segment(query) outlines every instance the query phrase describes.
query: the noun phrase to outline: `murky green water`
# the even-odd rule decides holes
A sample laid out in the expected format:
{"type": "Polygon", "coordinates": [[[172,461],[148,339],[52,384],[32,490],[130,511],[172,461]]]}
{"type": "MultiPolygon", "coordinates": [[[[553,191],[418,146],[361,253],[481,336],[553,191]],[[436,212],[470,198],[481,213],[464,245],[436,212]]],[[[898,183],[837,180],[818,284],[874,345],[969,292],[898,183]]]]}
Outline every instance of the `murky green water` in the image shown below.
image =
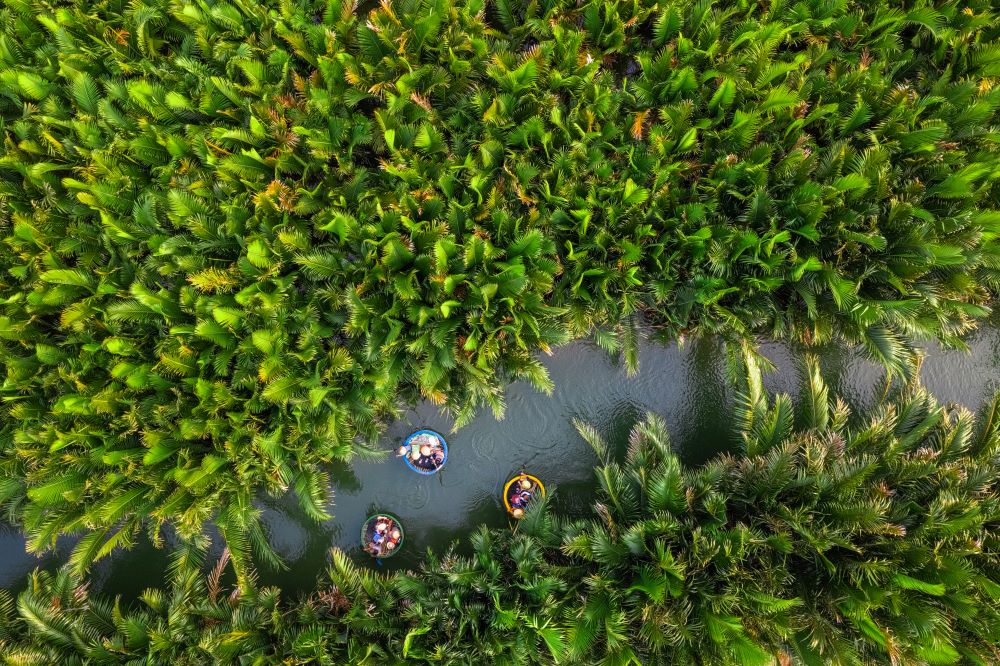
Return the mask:
{"type": "MultiPolygon", "coordinates": [[[[649,410],[665,416],[676,448],[687,462],[695,465],[732,446],[726,404],[733,396],[724,379],[719,347],[708,340],[684,347],[647,344],[641,350],[641,373],[630,379],[603,351],[584,343],[570,344],[544,360],[557,387],[552,396],[542,395],[524,384],[512,384],[507,393],[507,417],[499,422],[487,411],[458,433],[451,433],[451,422],[432,405],[424,403],[404,413],[383,438],[384,449],[392,450],[412,431],[425,426],[446,434],[450,447],[448,463],[440,473],[431,477],[414,474],[397,458],[335,470],[334,520],[316,525],[298,509],[293,497],[261,500],[271,541],[289,563],[287,571],[260,571],[262,583],[278,585],[291,594],[310,589],[327,562],[329,548],[335,545],[353,552],[360,562],[371,562],[360,550],[359,527],[367,515],[377,510],[392,511],[403,520],[406,530],[406,548],[382,566],[386,569],[416,567],[428,547],[440,551],[481,524],[497,527],[509,524],[499,495],[504,481],[523,467],[541,478],[553,493],[554,505],[563,511],[585,513],[594,497],[593,454],[572,426],[574,416],[595,424],[615,442],[622,443],[633,421],[649,410]]],[[[1000,385],[1000,326],[983,329],[971,339],[971,353],[929,349],[922,373],[923,382],[940,399],[979,409],[1000,385]]],[[[91,589],[133,598],[147,587],[162,583],[168,552],[143,543],[94,565],[91,589]]],[[[830,348],[820,354],[823,371],[832,389],[858,408],[871,403],[881,396],[882,372],[849,350],[830,348]]],[[[69,542],[40,560],[24,553],[24,541],[16,529],[0,525],[0,587],[19,590],[27,573],[37,566],[53,568],[66,558],[69,542]]],[[[767,380],[768,389],[798,394],[804,380],[798,352],[785,345],[767,344],[762,349],[779,367],[767,380]]]]}

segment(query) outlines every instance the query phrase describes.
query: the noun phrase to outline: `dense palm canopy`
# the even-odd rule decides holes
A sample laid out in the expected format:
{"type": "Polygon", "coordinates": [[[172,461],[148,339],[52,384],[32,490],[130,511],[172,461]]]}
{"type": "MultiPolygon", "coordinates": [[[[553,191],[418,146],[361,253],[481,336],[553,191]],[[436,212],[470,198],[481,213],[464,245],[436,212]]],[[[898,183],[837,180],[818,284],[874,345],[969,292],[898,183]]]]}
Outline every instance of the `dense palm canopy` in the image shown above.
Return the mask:
{"type": "Polygon", "coordinates": [[[472,555],[430,555],[418,572],[379,575],[357,567],[339,550],[315,592],[296,603],[281,602],[277,590],[225,585],[226,557],[204,574],[201,551],[193,542],[176,552],[170,590],[145,592],[138,607],[129,610],[90,596],[73,573],[35,574],[17,601],[1,597],[0,658],[16,664],[126,663],[385,664],[700,664],[716,666],[918,664],[994,664],[1000,657],[1000,543],[996,540],[1000,523],[1000,400],[995,400],[978,423],[967,410],[941,405],[916,385],[868,413],[853,418],[842,401],[831,399],[815,365],[802,407],[796,410],[787,396],[765,397],[751,359],[751,375],[737,413],[743,450],[696,469],[684,468],[672,450],[663,420],[652,415],[634,426],[622,461],[592,426],[577,426],[602,461],[595,471],[600,485],[592,519],[560,519],[543,502],[532,507],[514,532],[481,528],[471,539],[472,555]]]}
{"type": "MultiPolygon", "coordinates": [[[[684,470],[671,448],[663,421],[653,416],[633,429],[625,462],[609,462],[597,470],[604,495],[596,508],[600,518],[566,540],[564,551],[585,559],[599,573],[586,583],[588,592],[571,633],[581,635],[581,657],[597,639],[622,664],[635,653],[667,663],[742,664],[794,663],[801,664],[892,664],[994,663],[1000,655],[1000,616],[997,612],[1000,503],[997,466],[1000,441],[995,400],[979,426],[969,411],[940,405],[920,387],[909,388],[898,398],[853,421],[843,401],[832,401],[815,365],[810,365],[810,387],[796,428],[794,406],[786,395],[769,401],[761,389],[759,373],[754,372],[737,415],[744,452],[722,457],[697,470],[684,470]]],[[[602,458],[608,459],[608,447],[590,427],[579,428],[602,458]]]]}
{"type": "Polygon", "coordinates": [[[243,576],[251,553],[274,560],[254,515],[253,492],[294,490],[314,518],[328,515],[326,464],[366,450],[398,403],[424,396],[451,408],[463,423],[483,404],[503,413],[503,382],[522,377],[547,390],[550,382],[535,353],[587,333],[635,367],[639,325],[649,324],[668,337],[691,333],[855,342],[895,372],[906,368],[911,340],[927,336],[954,345],[983,313],[998,283],[997,109],[1000,104],[1000,22],[989,0],[929,2],[735,2],[400,0],[365,9],[346,1],[5,0],[0,11],[0,264],[0,363],[3,367],[0,500],[28,530],[32,549],[46,549],[62,533],[86,533],[73,554],[76,569],[170,520],[190,539],[215,517],[243,576]]]}

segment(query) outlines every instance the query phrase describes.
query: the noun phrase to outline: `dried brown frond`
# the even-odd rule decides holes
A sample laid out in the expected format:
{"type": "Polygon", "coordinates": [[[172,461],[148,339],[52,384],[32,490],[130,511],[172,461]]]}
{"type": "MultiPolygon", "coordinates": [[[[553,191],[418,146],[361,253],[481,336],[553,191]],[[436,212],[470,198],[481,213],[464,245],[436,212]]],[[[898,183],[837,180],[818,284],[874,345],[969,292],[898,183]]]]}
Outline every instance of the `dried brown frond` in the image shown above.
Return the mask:
{"type": "Polygon", "coordinates": [[[294,208],[298,195],[292,188],[277,180],[273,180],[265,189],[254,195],[253,200],[256,206],[269,205],[279,210],[286,212],[292,212],[294,208]]]}
{"type": "Polygon", "coordinates": [[[394,22],[398,24],[400,23],[398,18],[395,13],[392,6],[391,0],[381,0],[379,5],[381,14],[382,13],[394,22]]]}
{"type": "Polygon", "coordinates": [[[514,188],[520,201],[526,205],[533,205],[538,203],[537,200],[527,195],[519,183],[516,180],[514,183],[514,188]]]}
{"type": "Polygon", "coordinates": [[[372,94],[379,95],[383,95],[386,90],[390,90],[393,88],[393,84],[390,82],[386,82],[377,82],[369,87],[368,92],[372,94]]]}
{"type": "Polygon", "coordinates": [[[293,70],[292,74],[293,86],[296,92],[300,98],[304,98],[306,96],[308,88],[308,80],[297,72],[293,70]]]}
{"type": "Polygon", "coordinates": [[[130,36],[130,32],[124,29],[110,29],[106,34],[106,38],[109,37],[114,40],[117,45],[124,46],[128,45],[128,39],[130,36]]]}
{"type": "Polygon", "coordinates": [[[303,106],[303,102],[298,99],[292,94],[285,94],[275,98],[279,105],[285,108],[300,108],[303,106]]]}
{"type": "Polygon", "coordinates": [[[867,47],[863,49],[859,62],[859,69],[863,71],[867,69],[873,61],[873,57],[867,47]]]}
{"type": "Polygon", "coordinates": [[[90,582],[85,582],[75,587],[73,591],[73,597],[74,601],[78,604],[82,604],[86,601],[90,582]]]}
{"type": "Polygon", "coordinates": [[[817,35],[811,32],[806,32],[805,39],[806,43],[811,46],[818,46],[826,44],[828,40],[825,36],[821,35],[817,35]]]}
{"type": "Polygon", "coordinates": [[[338,614],[351,608],[351,601],[335,584],[334,586],[317,591],[310,601],[313,606],[332,614],[338,614]]]}
{"type": "Polygon", "coordinates": [[[298,145],[301,139],[298,134],[291,130],[283,127],[274,133],[274,138],[277,144],[275,153],[280,152],[281,149],[292,150],[298,145]]]}
{"type": "Polygon", "coordinates": [[[221,578],[230,558],[229,548],[225,546],[219,559],[208,576],[207,583],[208,594],[211,602],[215,604],[221,591],[221,578]]]}
{"type": "Polygon", "coordinates": [[[420,94],[413,90],[410,95],[410,99],[419,106],[428,112],[432,111],[432,107],[428,98],[420,94]]]}
{"type": "Polygon", "coordinates": [[[603,502],[598,502],[594,504],[594,509],[605,525],[614,533],[616,533],[615,524],[614,520],[608,507],[603,502]]]}

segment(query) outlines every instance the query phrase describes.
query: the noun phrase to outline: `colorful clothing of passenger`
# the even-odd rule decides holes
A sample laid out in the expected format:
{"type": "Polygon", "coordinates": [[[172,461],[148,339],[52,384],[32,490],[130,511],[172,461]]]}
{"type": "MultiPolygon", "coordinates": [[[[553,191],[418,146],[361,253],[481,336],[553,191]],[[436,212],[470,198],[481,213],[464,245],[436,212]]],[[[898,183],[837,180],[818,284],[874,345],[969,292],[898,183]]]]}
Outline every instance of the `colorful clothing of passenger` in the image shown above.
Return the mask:
{"type": "Polygon", "coordinates": [[[512,507],[517,508],[525,508],[528,504],[533,495],[529,490],[523,490],[522,491],[516,492],[511,495],[510,499],[512,507]]]}

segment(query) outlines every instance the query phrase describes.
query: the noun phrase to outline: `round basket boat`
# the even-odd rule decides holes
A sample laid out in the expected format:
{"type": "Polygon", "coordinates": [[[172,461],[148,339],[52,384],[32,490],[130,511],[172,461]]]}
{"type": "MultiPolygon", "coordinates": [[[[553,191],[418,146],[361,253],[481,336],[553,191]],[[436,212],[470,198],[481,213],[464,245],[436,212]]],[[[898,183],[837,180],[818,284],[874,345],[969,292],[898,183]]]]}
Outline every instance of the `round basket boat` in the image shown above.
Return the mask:
{"type": "Polygon", "coordinates": [[[361,529],[361,538],[364,550],[377,559],[385,559],[393,556],[401,550],[405,538],[405,534],[401,521],[393,513],[381,512],[368,517],[361,529]],[[394,541],[382,541],[385,545],[380,547],[375,542],[376,526],[381,520],[389,523],[386,533],[390,533],[396,528],[399,532],[399,539],[394,541]],[[390,548],[386,547],[389,543],[394,545],[390,548]]]}
{"type": "Polygon", "coordinates": [[[420,474],[427,475],[435,474],[446,464],[448,456],[448,448],[445,438],[434,430],[422,429],[409,435],[405,441],[402,448],[408,449],[402,457],[407,466],[412,470],[420,474]],[[419,452],[420,447],[426,444],[433,448],[432,456],[420,456],[416,461],[411,458],[411,451],[419,452]]]}
{"type": "Polygon", "coordinates": [[[509,514],[513,517],[519,519],[523,516],[523,510],[520,516],[515,513],[516,508],[512,506],[510,498],[512,490],[515,484],[519,484],[523,480],[527,480],[532,484],[530,488],[526,489],[532,496],[539,493],[543,498],[546,493],[545,488],[541,481],[535,476],[525,473],[521,473],[510,479],[505,485],[503,492],[503,498],[504,504],[509,514]]]}

